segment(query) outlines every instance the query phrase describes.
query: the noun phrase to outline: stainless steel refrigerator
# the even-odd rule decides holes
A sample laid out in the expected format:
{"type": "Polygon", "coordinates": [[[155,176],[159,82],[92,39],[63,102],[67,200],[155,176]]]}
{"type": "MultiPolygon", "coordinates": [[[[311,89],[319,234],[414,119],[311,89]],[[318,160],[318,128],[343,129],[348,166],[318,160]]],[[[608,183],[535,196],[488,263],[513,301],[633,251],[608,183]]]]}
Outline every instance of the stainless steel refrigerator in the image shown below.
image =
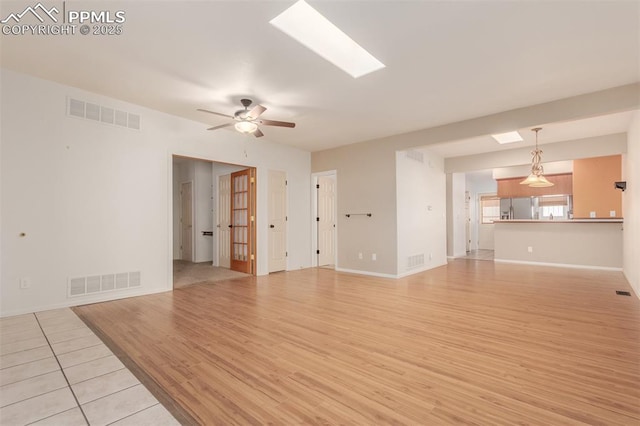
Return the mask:
{"type": "Polygon", "coordinates": [[[533,199],[529,196],[524,198],[504,198],[500,199],[500,205],[501,219],[519,219],[524,220],[533,218],[533,199]]]}

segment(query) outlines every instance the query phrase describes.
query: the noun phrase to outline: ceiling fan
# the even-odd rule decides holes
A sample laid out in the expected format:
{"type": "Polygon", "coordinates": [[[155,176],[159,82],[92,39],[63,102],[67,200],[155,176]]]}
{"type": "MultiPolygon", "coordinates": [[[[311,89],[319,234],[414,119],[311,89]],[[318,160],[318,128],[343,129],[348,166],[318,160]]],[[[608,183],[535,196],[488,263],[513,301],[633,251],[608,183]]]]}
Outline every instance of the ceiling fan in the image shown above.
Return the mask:
{"type": "Polygon", "coordinates": [[[247,108],[252,104],[252,100],[248,99],[241,99],[241,103],[244,108],[235,112],[233,116],[203,109],[198,109],[198,111],[204,112],[236,120],[233,122],[208,128],[207,130],[216,130],[222,128],[228,127],[233,125],[237,131],[247,134],[252,133],[256,137],[261,137],[265,134],[257,127],[260,125],[295,128],[295,123],[289,122],[261,119],[259,119],[260,115],[266,111],[265,107],[261,105],[256,105],[250,110],[247,108]]]}

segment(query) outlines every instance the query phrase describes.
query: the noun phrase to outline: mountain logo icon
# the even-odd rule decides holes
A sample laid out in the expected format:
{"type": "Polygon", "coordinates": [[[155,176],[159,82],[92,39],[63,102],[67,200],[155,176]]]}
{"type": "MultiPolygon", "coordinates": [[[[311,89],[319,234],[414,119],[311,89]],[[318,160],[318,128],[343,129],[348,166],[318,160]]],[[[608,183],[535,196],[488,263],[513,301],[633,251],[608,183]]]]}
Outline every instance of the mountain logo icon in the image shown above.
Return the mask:
{"type": "Polygon", "coordinates": [[[47,17],[55,23],[59,20],[53,15],[59,13],[59,11],[55,6],[48,10],[43,4],[39,2],[34,6],[29,6],[20,13],[11,13],[4,19],[0,23],[6,24],[12,21],[17,24],[26,16],[31,15],[36,17],[40,23],[45,23],[45,17],[47,17]]]}

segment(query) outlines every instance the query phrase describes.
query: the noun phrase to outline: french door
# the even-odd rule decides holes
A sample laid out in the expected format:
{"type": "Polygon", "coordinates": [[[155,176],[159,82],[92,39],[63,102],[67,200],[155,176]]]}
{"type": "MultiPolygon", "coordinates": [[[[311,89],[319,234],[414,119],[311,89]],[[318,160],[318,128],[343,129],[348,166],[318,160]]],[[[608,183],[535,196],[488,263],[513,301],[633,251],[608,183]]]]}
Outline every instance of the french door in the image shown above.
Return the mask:
{"type": "Polygon", "coordinates": [[[250,168],[237,172],[231,174],[231,269],[237,271],[251,274],[255,274],[255,251],[254,247],[255,235],[255,180],[256,168],[250,168]]]}

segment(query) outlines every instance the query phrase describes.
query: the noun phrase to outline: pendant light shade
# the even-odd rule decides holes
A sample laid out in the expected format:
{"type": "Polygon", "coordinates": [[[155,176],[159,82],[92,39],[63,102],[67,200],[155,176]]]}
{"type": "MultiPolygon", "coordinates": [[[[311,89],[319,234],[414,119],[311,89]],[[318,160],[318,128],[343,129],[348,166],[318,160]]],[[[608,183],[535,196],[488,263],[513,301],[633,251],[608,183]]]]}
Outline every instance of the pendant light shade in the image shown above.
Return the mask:
{"type": "Polygon", "coordinates": [[[544,174],[543,166],[541,164],[541,157],[542,151],[538,147],[538,133],[542,128],[536,128],[532,129],[536,134],[536,141],[535,150],[531,151],[532,157],[532,161],[531,172],[529,176],[519,184],[523,185],[527,185],[531,187],[547,187],[554,186],[554,184],[546,179],[543,174],[544,174]]]}

